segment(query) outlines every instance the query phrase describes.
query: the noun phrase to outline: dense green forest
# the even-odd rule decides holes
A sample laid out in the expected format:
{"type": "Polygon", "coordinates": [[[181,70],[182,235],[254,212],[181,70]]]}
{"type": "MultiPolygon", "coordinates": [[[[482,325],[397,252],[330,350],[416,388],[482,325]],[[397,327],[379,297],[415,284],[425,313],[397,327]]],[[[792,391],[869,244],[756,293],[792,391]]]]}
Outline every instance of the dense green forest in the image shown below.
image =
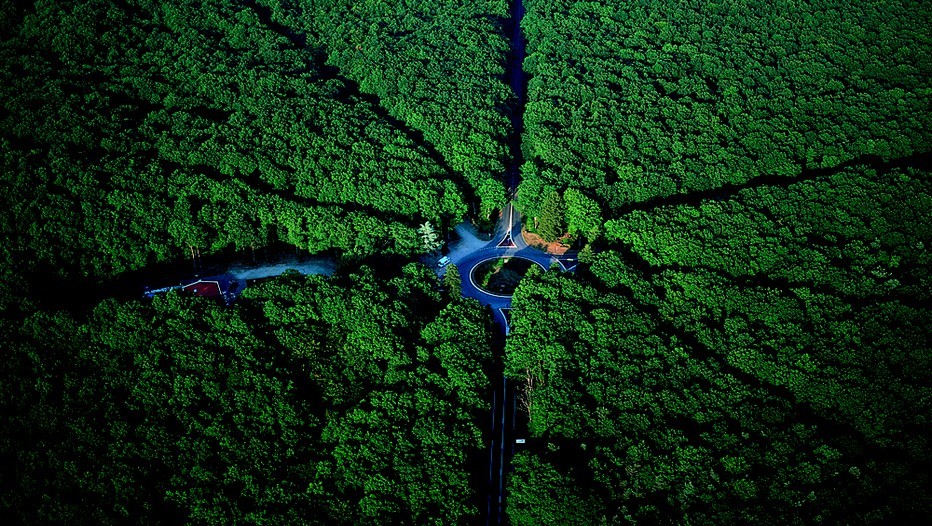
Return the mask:
{"type": "MultiPolygon", "coordinates": [[[[504,204],[503,167],[510,96],[504,81],[503,3],[487,11],[442,7],[443,20],[417,14],[391,28],[347,4],[195,1],[82,1],[0,2],[0,133],[2,164],[2,339],[10,345],[2,367],[2,511],[11,523],[150,523],[473,524],[481,512],[485,452],[479,424],[488,410],[491,321],[480,305],[439,293],[434,275],[420,266],[359,268],[355,263],[373,254],[415,256],[424,250],[417,228],[428,221],[445,231],[471,211],[481,216],[504,204]],[[328,280],[291,276],[248,289],[234,308],[173,294],[147,302],[113,300],[63,313],[34,294],[37,280],[75,279],[97,281],[204,252],[261,247],[278,243],[309,252],[335,251],[351,274],[328,280]],[[368,28],[372,35],[351,47],[369,54],[362,62],[340,50],[339,38],[364,38],[349,29],[368,28]],[[389,49],[390,35],[410,32],[408,42],[389,49]],[[410,60],[394,62],[402,49],[410,60]]],[[[404,7],[383,5],[387,21],[404,7]]]]}
{"type": "Polygon", "coordinates": [[[628,523],[765,524],[916,522],[932,512],[928,470],[932,464],[927,431],[930,424],[928,325],[932,320],[928,310],[893,300],[871,302],[861,307],[802,285],[784,289],[771,285],[736,284],[709,272],[663,272],[647,281],[617,253],[603,253],[593,262],[591,275],[576,277],[533,271],[517,289],[507,352],[507,372],[525,386],[520,406],[528,421],[528,448],[516,454],[507,511],[512,524],[609,524],[628,523]]]}
{"type": "Polygon", "coordinates": [[[589,257],[589,271],[572,278],[551,273],[522,281],[516,293],[506,363],[509,375],[521,379],[532,448],[516,457],[509,511],[513,524],[684,521],[695,523],[869,523],[896,517],[908,522],[932,514],[929,474],[932,458],[927,430],[932,423],[930,380],[930,261],[926,246],[932,238],[932,186],[929,171],[894,169],[885,172],[845,170],[831,176],[786,186],[745,189],[728,200],[671,205],[630,214],[607,224],[607,234],[618,246],[589,257]]]}
{"type": "Polygon", "coordinates": [[[328,54],[328,62],[359,84],[364,92],[375,95],[390,114],[421,134],[426,141],[433,145],[452,171],[463,176],[475,191],[482,204],[479,214],[483,219],[505,204],[504,172],[508,137],[512,133],[508,117],[514,106],[514,96],[504,81],[506,60],[509,45],[501,29],[508,10],[508,2],[501,0],[485,2],[463,2],[455,0],[424,0],[400,2],[364,2],[341,0],[308,0],[280,10],[282,19],[305,29],[328,54]]]}
{"type": "Polygon", "coordinates": [[[525,0],[527,103],[523,109],[505,79],[520,54],[509,48],[509,2],[291,0],[287,1],[0,0],[0,337],[7,348],[0,366],[0,514],[12,524],[473,524],[483,522],[490,473],[488,423],[491,392],[502,368],[517,392],[518,435],[527,439],[505,468],[505,520],[511,524],[915,524],[932,517],[932,332],[932,32],[932,4],[918,0],[836,2],[525,0]],[[415,259],[440,249],[450,228],[466,219],[487,227],[507,200],[504,182],[516,141],[524,157],[516,203],[530,231],[572,246],[580,264],[572,274],[532,267],[516,287],[504,349],[487,308],[461,297],[473,268],[448,265],[443,279],[415,259]],[[249,286],[232,306],[173,292],[147,302],[114,292],[138,270],[174,283],[182,276],[158,274],[162,263],[264,247],[334,255],[333,278],[286,275],[249,286]],[[91,285],[109,300],[60,297],[91,285]]]}
{"type": "MultiPolygon", "coordinates": [[[[420,41],[432,42],[438,31],[462,30],[458,44],[419,50],[413,45],[405,48],[442,69],[424,68],[420,61],[383,72],[395,87],[391,90],[362,74],[383,71],[353,62],[319,35],[353,37],[346,29],[359,23],[332,10],[306,4],[296,16],[303,24],[285,27],[275,11],[255,2],[40,2],[19,9],[6,2],[0,64],[3,78],[0,119],[4,200],[3,231],[11,233],[7,249],[22,266],[42,261],[64,275],[110,275],[198,250],[253,247],[279,241],[314,252],[330,249],[359,254],[390,251],[409,255],[421,248],[414,230],[425,219],[444,226],[460,220],[478,194],[485,215],[504,202],[504,188],[496,177],[504,160],[506,86],[501,79],[503,43],[491,14],[448,12],[450,18],[476,20],[462,29],[449,20],[418,29],[418,16],[405,22],[420,41]],[[428,86],[415,94],[408,84],[428,86]]],[[[396,52],[372,43],[365,49],[387,64],[396,52]]]]}
{"type": "Polygon", "coordinates": [[[250,289],[232,309],[204,299],[170,295],[146,302],[99,304],[87,321],[41,311],[2,325],[3,340],[10,343],[1,366],[4,425],[0,447],[3,478],[19,484],[4,488],[0,503],[7,523],[372,524],[471,524],[476,522],[485,454],[478,422],[486,416],[491,318],[474,300],[443,300],[425,266],[408,265],[395,277],[377,280],[366,266],[348,277],[331,280],[289,275],[250,289]]]}
{"type": "Polygon", "coordinates": [[[526,120],[524,180],[518,198],[540,233],[554,239],[566,231],[590,242],[576,276],[534,272],[517,287],[506,353],[506,372],[522,384],[519,404],[527,421],[528,444],[515,455],[507,513],[512,524],[616,524],[620,523],[767,524],[918,522],[931,515],[929,426],[932,422],[930,329],[932,214],[929,28],[932,14],[926,2],[779,3],[583,2],[532,0],[523,23],[529,44],[525,70],[531,75],[526,120]]]}
{"type": "Polygon", "coordinates": [[[888,160],[928,151],[932,126],[929,86],[932,8],[921,0],[835,2],[818,0],[776,3],[753,0],[717,3],[645,0],[628,2],[553,0],[526,0],[527,14],[522,23],[528,43],[524,69],[530,76],[525,122],[523,184],[519,197],[527,214],[536,215],[549,190],[580,189],[616,213],[630,204],[654,198],[738,185],[763,177],[791,177],[875,156],[888,160]]]}

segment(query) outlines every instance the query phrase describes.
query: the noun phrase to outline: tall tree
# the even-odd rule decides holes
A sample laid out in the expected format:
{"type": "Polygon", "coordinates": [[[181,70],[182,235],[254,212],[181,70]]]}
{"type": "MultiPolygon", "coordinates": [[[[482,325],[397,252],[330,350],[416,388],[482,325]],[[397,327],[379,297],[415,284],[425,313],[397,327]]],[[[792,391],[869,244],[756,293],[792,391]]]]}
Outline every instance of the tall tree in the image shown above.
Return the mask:
{"type": "Polygon", "coordinates": [[[418,227],[418,232],[421,238],[424,249],[428,252],[435,252],[442,247],[442,242],[438,234],[429,221],[427,221],[418,227]]]}
{"type": "Polygon", "coordinates": [[[460,298],[462,289],[462,278],[460,272],[455,264],[450,264],[446,269],[443,279],[443,284],[449,296],[453,299],[460,298]]]}
{"type": "Polygon", "coordinates": [[[566,206],[564,200],[557,191],[553,190],[547,195],[542,204],[538,218],[537,231],[546,241],[550,242],[554,241],[566,232],[566,206]]]}

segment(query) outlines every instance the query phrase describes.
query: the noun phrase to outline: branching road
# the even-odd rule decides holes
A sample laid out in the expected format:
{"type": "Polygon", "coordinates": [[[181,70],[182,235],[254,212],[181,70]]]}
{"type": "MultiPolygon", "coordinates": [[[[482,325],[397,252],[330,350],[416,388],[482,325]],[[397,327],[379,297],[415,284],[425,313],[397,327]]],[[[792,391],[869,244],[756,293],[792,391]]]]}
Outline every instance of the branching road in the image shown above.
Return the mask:
{"type": "MultiPolygon", "coordinates": [[[[557,257],[527,245],[521,234],[520,217],[509,203],[505,208],[491,240],[486,242],[480,241],[464,224],[456,228],[462,240],[453,246],[448,256],[460,271],[462,282],[462,294],[492,308],[496,323],[500,327],[502,335],[507,335],[510,329],[503,310],[511,308],[512,297],[492,293],[480,288],[473,279],[473,274],[478,265],[488,260],[507,257],[522,258],[537,264],[546,270],[557,264],[563,270],[573,270],[576,261],[570,257],[557,257]]],[[[501,524],[503,520],[505,471],[514,447],[515,388],[503,374],[493,387],[490,433],[492,438],[489,448],[489,473],[486,524],[501,524]]]]}
{"type": "MultiPolygon", "coordinates": [[[[559,258],[527,245],[521,235],[520,216],[513,210],[513,205],[509,204],[505,208],[492,239],[483,245],[477,246],[475,238],[465,240],[466,250],[455,248],[448,254],[453,264],[457,265],[462,277],[462,296],[476,299],[484,305],[490,306],[495,314],[496,323],[508,333],[507,323],[501,310],[511,308],[511,296],[497,295],[479,288],[473,278],[473,271],[481,263],[491,259],[516,257],[528,260],[539,265],[546,270],[556,263],[564,270],[571,268],[575,262],[565,258],[559,258]]],[[[469,236],[473,235],[462,229],[457,229],[461,236],[469,236]]]]}

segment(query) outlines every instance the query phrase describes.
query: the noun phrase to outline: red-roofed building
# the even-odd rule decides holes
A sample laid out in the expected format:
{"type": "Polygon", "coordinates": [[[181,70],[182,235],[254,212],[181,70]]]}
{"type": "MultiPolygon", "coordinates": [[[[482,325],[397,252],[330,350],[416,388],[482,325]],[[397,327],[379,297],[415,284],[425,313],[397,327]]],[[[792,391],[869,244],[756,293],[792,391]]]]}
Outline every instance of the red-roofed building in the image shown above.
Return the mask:
{"type": "Polygon", "coordinates": [[[232,303],[236,299],[238,294],[247,286],[246,281],[227,274],[222,275],[212,276],[199,279],[196,281],[176,286],[165,287],[153,290],[147,290],[144,294],[145,297],[150,299],[159,294],[168,292],[171,290],[181,289],[187,293],[202,297],[215,298],[221,299],[228,304],[232,303]]]}
{"type": "Polygon", "coordinates": [[[182,287],[184,291],[192,293],[198,296],[207,297],[221,297],[222,295],[221,286],[219,281],[211,281],[199,280],[195,282],[182,287]]]}

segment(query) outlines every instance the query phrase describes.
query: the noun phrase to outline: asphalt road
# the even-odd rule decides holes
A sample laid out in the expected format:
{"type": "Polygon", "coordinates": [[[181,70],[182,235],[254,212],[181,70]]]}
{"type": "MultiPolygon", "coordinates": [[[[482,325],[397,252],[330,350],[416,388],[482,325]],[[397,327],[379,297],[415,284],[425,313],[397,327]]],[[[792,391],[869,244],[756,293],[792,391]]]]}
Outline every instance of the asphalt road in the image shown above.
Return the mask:
{"type": "MultiPolygon", "coordinates": [[[[468,250],[458,250],[455,246],[449,255],[453,264],[457,266],[462,278],[462,296],[477,299],[481,304],[490,306],[495,314],[496,321],[507,333],[508,329],[504,314],[499,310],[511,308],[512,297],[494,294],[480,289],[472,279],[472,273],[476,266],[485,261],[505,257],[516,257],[526,259],[539,265],[546,270],[556,263],[564,270],[570,269],[575,261],[568,263],[566,258],[559,258],[527,245],[521,235],[520,216],[509,203],[504,211],[492,239],[483,245],[479,245],[474,239],[464,241],[463,245],[468,246],[468,250]]],[[[469,234],[462,229],[458,229],[461,236],[469,234]]]]}
{"type": "MultiPolygon", "coordinates": [[[[512,307],[512,297],[490,293],[479,288],[473,279],[473,271],[483,261],[505,257],[516,257],[528,260],[539,265],[545,270],[556,264],[564,271],[573,269],[576,263],[575,256],[559,258],[527,245],[521,235],[520,217],[510,203],[505,209],[490,241],[483,241],[477,238],[467,225],[460,225],[455,229],[462,239],[452,246],[448,256],[459,270],[462,280],[462,294],[492,308],[496,322],[504,335],[508,335],[509,329],[503,310],[512,307]]],[[[502,376],[493,383],[492,412],[490,429],[488,499],[486,518],[486,525],[502,524],[504,517],[505,496],[504,483],[514,448],[514,439],[516,403],[515,388],[506,377],[502,376]]],[[[438,274],[442,275],[445,271],[438,268],[438,274]]]]}

